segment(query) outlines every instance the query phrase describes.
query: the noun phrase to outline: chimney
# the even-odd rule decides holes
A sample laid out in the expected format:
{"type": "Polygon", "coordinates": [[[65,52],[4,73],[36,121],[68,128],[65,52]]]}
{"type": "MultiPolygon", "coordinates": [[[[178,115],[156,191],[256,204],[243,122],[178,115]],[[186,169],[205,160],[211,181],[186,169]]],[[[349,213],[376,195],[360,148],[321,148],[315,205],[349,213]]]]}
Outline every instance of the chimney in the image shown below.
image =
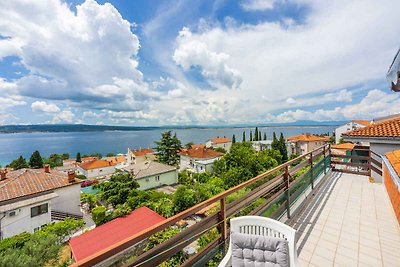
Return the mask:
{"type": "Polygon", "coordinates": [[[69,170],[68,173],[68,182],[70,183],[75,182],[75,171],[71,170],[69,170]]]}
{"type": "Polygon", "coordinates": [[[8,177],[6,177],[6,172],[7,174],[6,170],[0,170],[0,181],[4,180],[8,177]]]}
{"type": "Polygon", "coordinates": [[[45,165],[44,166],[44,170],[46,173],[50,173],[50,166],[51,165],[47,164],[45,165]]]}

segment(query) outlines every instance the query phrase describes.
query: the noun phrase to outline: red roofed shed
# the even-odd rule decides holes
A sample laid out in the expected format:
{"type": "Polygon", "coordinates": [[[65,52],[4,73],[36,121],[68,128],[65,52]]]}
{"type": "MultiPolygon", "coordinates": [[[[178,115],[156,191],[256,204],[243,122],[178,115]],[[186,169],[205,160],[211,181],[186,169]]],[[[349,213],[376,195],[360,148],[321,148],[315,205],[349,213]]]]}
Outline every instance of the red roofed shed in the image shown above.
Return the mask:
{"type": "Polygon", "coordinates": [[[72,238],[69,242],[73,257],[76,262],[88,257],[106,248],[154,225],[165,220],[165,218],[147,207],[142,207],[133,211],[128,216],[115,219],[79,236],[72,238]]]}

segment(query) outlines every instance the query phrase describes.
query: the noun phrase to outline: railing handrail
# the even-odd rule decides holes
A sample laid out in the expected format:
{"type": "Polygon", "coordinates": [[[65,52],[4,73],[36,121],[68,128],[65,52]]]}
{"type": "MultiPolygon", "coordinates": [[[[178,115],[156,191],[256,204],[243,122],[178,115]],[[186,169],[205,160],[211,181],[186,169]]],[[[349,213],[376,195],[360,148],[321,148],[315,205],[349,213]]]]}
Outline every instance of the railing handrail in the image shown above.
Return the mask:
{"type": "Polygon", "coordinates": [[[284,169],[301,159],[311,156],[312,157],[314,152],[321,151],[318,155],[322,154],[327,150],[330,154],[330,144],[324,144],[324,145],[294,159],[288,161],[265,172],[242,183],[218,194],[194,206],[160,222],[151,227],[141,231],[96,253],[77,262],[70,266],[81,267],[92,266],[101,262],[124,250],[129,248],[141,241],[154,234],[163,230],[181,220],[193,215],[198,211],[214,203],[218,202],[241,189],[271,175],[276,172],[284,169]]]}

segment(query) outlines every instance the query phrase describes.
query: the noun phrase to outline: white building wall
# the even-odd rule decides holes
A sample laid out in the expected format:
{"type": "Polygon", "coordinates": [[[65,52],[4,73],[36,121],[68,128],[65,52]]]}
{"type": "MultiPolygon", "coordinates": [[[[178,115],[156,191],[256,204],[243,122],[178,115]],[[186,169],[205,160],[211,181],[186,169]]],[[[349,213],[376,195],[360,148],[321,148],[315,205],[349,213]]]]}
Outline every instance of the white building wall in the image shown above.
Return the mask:
{"type": "Polygon", "coordinates": [[[54,192],[59,195],[58,196],[52,200],[52,204],[53,210],[58,211],[75,214],[81,214],[80,209],[80,197],[81,189],[80,184],[76,184],[69,186],[65,187],[54,190],[54,192]]]}
{"type": "Polygon", "coordinates": [[[112,174],[115,172],[115,167],[113,166],[109,166],[101,168],[94,169],[88,170],[82,169],[79,165],[77,169],[79,173],[84,175],[88,178],[93,178],[100,177],[112,174]]]}
{"type": "Polygon", "coordinates": [[[343,133],[346,132],[361,128],[367,126],[354,122],[351,121],[347,123],[336,128],[335,131],[335,141],[337,145],[339,143],[339,139],[341,138],[343,133]]]}
{"type": "Polygon", "coordinates": [[[139,189],[142,190],[146,190],[158,187],[164,185],[170,185],[178,183],[178,174],[176,170],[156,175],[145,177],[136,180],[140,185],[139,189]],[[157,176],[159,176],[159,181],[157,181],[157,176]]]}
{"type": "Polygon", "coordinates": [[[190,164],[190,157],[189,157],[182,155],[180,157],[180,164],[179,166],[180,170],[185,170],[191,167],[190,164]]]}
{"type": "MultiPolygon", "coordinates": [[[[51,222],[51,210],[52,206],[49,200],[47,201],[43,201],[32,204],[22,207],[18,208],[19,211],[17,215],[10,217],[6,211],[6,216],[1,221],[1,229],[2,238],[7,238],[19,234],[23,232],[29,232],[33,233],[34,229],[45,225],[51,222]],[[48,212],[31,218],[31,208],[48,202],[48,212]]],[[[0,212],[0,219],[3,215],[0,212]]]]}

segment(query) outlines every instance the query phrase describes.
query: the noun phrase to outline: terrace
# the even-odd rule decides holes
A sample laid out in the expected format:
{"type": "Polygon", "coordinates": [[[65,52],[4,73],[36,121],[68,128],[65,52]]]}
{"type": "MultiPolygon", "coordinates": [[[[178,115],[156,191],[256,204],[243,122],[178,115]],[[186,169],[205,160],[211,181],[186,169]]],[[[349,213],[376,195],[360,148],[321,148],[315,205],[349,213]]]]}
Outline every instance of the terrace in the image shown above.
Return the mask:
{"type": "Polygon", "coordinates": [[[219,236],[202,249],[188,258],[182,266],[203,266],[211,259],[218,261],[222,257],[214,257],[219,253],[224,253],[227,247],[229,219],[233,217],[250,214],[270,217],[284,222],[297,230],[297,243],[300,266],[352,266],[356,265],[395,266],[399,264],[400,238],[400,229],[385,184],[375,183],[370,178],[373,172],[383,174],[377,154],[372,156],[366,147],[355,148],[351,153],[333,155],[328,144],[296,159],[289,161],[237,186],[219,194],[152,227],[126,239],[74,264],[76,266],[106,265],[129,255],[129,249],[150,236],[176,224],[180,220],[190,217],[200,210],[215,203],[219,207],[216,211],[195,224],[183,230],[168,240],[132,259],[124,262],[124,266],[155,266],[167,260],[211,230],[217,228],[219,232],[219,236]],[[229,202],[228,197],[244,188],[251,188],[251,193],[229,202]]]}

